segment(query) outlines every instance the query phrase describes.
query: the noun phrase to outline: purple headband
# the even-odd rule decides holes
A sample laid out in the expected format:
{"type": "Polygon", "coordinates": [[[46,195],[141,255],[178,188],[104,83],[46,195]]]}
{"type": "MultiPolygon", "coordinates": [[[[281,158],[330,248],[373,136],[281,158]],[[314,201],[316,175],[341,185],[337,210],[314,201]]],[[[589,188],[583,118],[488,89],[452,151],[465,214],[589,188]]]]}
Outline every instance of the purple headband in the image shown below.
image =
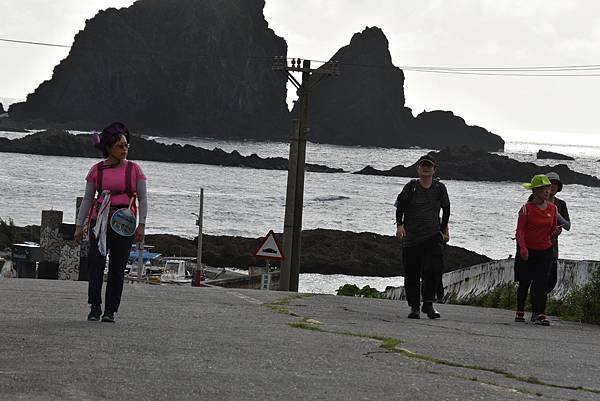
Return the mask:
{"type": "Polygon", "coordinates": [[[124,135],[128,143],[130,140],[130,135],[128,130],[125,125],[119,122],[114,122],[103,129],[101,133],[95,132],[92,135],[92,140],[95,147],[102,150],[110,141],[110,140],[116,136],[124,135]]]}

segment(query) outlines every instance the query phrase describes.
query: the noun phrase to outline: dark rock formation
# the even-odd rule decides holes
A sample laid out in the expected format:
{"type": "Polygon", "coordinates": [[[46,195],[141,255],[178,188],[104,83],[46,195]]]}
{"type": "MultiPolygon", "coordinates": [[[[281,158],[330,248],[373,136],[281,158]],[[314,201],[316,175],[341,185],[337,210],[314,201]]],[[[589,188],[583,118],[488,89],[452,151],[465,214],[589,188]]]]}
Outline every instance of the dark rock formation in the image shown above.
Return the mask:
{"type": "MultiPolygon", "coordinates": [[[[229,153],[217,148],[210,150],[189,145],[182,146],[177,144],[167,145],[135,136],[131,140],[132,146],[128,157],[133,160],[144,160],[175,163],[192,163],[265,169],[288,170],[288,160],[280,157],[261,158],[255,154],[248,156],[243,156],[235,150],[229,153]]],[[[102,154],[92,146],[90,135],[72,135],[65,131],[56,130],[39,132],[18,139],[10,140],[6,138],[0,138],[0,152],[35,154],[59,156],[86,157],[99,158],[102,154]]],[[[343,170],[315,164],[307,164],[305,170],[315,172],[342,172],[343,170]]]]}
{"type": "MultiPolygon", "coordinates": [[[[396,238],[367,232],[359,233],[344,231],[319,229],[302,231],[301,273],[339,274],[371,276],[395,276],[404,274],[402,263],[402,250],[396,238]]],[[[203,262],[213,266],[245,268],[249,266],[264,265],[264,262],[257,260],[251,256],[260,242],[260,238],[203,235],[203,262]]],[[[171,235],[148,235],[146,242],[156,246],[153,250],[168,255],[180,254],[184,256],[195,256],[197,251],[196,242],[171,235]]],[[[445,252],[445,271],[451,271],[491,260],[487,257],[459,247],[447,246],[445,252]]]]}
{"type": "Polygon", "coordinates": [[[6,112],[1,102],[0,104],[0,114],[4,114],[6,112]]]}
{"type": "Polygon", "coordinates": [[[541,149],[537,151],[536,158],[539,159],[545,159],[566,160],[571,161],[575,160],[574,158],[569,156],[558,153],[547,151],[541,150],[541,149]]]}
{"type": "MultiPolygon", "coordinates": [[[[354,35],[349,45],[341,48],[331,59],[340,63],[340,75],[322,80],[312,90],[309,101],[309,125],[311,129],[309,139],[315,142],[354,145],[393,147],[403,148],[416,145],[431,148],[442,148],[449,145],[466,144],[474,148],[496,151],[504,149],[504,140],[482,128],[466,125],[463,119],[448,112],[439,111],[425,112],[414,118],[411,109],[405,106],[403,71],[392,64],[387,39],[381,29],[372,27],[354,35]]],[[[297,115],[299,106],[297,102],[291,114],[297,115]]]]}
{"type": "MultiPolygon", "coordinates": [[[[412,131],[410,127],[413,117],[410,109],[406,108],[403,88],[404,76],[402,70],[392,64],[386,37],[379,28],[365,28],[362,33],[355,33],[348,45],[341,48],[331,59],[340,62],[340,75],[323,79],[311,91],[309,102],[309,125],[311,130],[308,139],[315,142],[351,145],[363,145],[407,147],[412,144],[410,137],[400,134],[412,131]]],[[[296,103],[291,115],[297,115],[299,103],[296,103]]],[[[316,80],[320,75],[314,75],[316,80]]]]}
{"type": "MultiPolygon", "coordinates": [[[[286,140],[288,133],[288,114],[286,102],[286,77],[271,70],[272,56],[287,54],[287,44],[270,29],[263,15],[264,0],[173,0],[140,0],[128,8],[103,10],[86,23],[85,29],[77,34],[68,57],[55,68],[52,79],[41,84],[24,102],[11,105],[9,110],[10,118],[16,120],[30,120],[41,119],[47,122],[67,123],[70,128],[91,129],[111,121],[126,121],[128,126],[136,131],[168,135],[189,133],[197,136],[286,140]]],[[[40,122],[39,127],[49,127],[40,122]]]]}
{"type": "MultiPolygon", "coordinates": [[[[402,258],[402,250],[396,238],[366,232],[360,233],[332,230],[319,229],[302,231],[302,248],[301,273],[312,273],[358,275],[383,277],[403,275],[402,258]]],[[[251,255],[263,238],[253,238],[205,235],[203,237],[203,262],[211,266],[245,268],[251,266],[264,265],[264,261],[254,259],[251,255]]],[[[154,246],[153,251],[161,253],[166,256],[176,255],[181,256],[197,256],[197,240],[192,240],[168,234],[146,235],[146,243],[154,246]]],[[[447,246],[445,252],[445,271],[451,271],[492,260],[487,257],[460,247],[447,246]]],[[[15,227],[16,242],[23,241],[39,242],[40,234],[39,226],[15,227]]],[[[0,240],[0,250],[15,241],[4,243],[0,240]]],[[[277,234],[280,240],[281,235],[277,234]]]]}
{"type": "Polygon", "coordinates": [[[414,144],[423,147],[441,149],[450,146],[455,146],[464,144],[473,149],[480,149],[490,151],[504,151],[504,142],[499,136],[494,134],[479,126],[468,126],[462,117],[456,116],[450,111],[445,111],[437,110],[435,111],[425,112],[420,113],[414,120],[413,125],[415,133],[414,144]]]}
{"type": "MultiPolygon", "coordinates": [[[[578,184],[593,187],[600,187],[600,180],[596,177],[574,171],[564,164],[540,166],[533,163],[517,161],[508,157],[481,151],[474,151],[466,147],[446,148],[438,152],[429,152],[437,159],[439,166],[436,174],[441,178],[446,179],[473,181],[500,181],[529,182],[534,175],[553,171],[559,174],[564,184],[578,184]]],[[[406,167],[399,165],[385,171],[378,170],[368,166],[356,173],[357,174],[408,177],[417,177],[416,170],[416,162],[410,166],[406,167]]]]}

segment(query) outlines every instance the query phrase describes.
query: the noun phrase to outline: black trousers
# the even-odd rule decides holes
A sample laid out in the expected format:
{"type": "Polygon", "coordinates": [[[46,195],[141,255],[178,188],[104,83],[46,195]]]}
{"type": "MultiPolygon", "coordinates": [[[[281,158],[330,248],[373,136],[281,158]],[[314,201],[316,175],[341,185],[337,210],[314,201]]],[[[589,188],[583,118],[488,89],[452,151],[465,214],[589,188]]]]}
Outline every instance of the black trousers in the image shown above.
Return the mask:
{"type": "Polygon", "coordinates": [[[410,307],[420,307],[421,295],[424,303],[431,303],[435,301],[436,291],[440,285],[441,273],[443,265],[442,252],[442,239],[439,234],[414,246],[407,247],[403,248],[402,260],[404,268],[404,284],[407,301],[410,307]]]}
{"type": "MultiPolygon", "coordinates": [[[[107,253],[109,257],[109,262],[108,273],[105,297],[105,311],[117,312],[120,304],[124,280],[124,272],[129,256],[134,237],[125,237],[118,234],[113,231],[108,223],[107,232],[107,253]]],[[[106,257],[101,256],[98,249],[98,241],[90,229],[90,249],[88,257],[89,264],[88,269],[88,303],[94,305],[101,305],[102,301],[101,295],[103,282],[103,276],[106,263],[106,257]]]]}
{"type": "Polygon", "coordinates": [[[531,301],[533,313],[540,314],[545,313],[547,298],[547,292],[549,273],[551,269],[553,256],[551,247],[545,250],[538,250],[528,249],[529,256],[528,260],[523,262],[523,269],[526,269],[527,273],[520,276],[517,292],[517,310],[523,311],[528,292],[531,286],[531,301]]]}

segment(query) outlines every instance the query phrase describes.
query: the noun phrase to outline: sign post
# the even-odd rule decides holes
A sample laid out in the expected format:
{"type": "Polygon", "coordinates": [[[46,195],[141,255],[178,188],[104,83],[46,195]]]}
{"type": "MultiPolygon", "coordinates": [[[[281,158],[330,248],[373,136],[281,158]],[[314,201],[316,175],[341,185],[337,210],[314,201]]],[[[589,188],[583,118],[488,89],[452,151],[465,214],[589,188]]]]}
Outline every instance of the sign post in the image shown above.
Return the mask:
{"type": "Polygon", "coordinates": [[[269,290],[271,285],[270,260],[285,260],[282,248],[273,231],[271,229],[258,247],[253,253],[253,256],[257,258],[265,259],[266,263],[266,270],[261,276],[261,290],[269,290]]]}

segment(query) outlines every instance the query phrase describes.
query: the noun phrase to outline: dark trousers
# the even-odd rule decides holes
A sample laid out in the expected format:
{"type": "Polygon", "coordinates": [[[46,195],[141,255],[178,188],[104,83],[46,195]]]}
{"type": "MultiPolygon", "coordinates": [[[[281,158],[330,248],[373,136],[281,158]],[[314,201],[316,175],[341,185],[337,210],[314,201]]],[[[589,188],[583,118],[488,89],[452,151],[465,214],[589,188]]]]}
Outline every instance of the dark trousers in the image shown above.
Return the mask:
{"type": "Polygon", "coordinates": [[[420,307],[421,295],[424,303],[430,303],[434,302],[436,293],[441,277],[441,271],[443,266],[441,237],[437,234],[436,236],[414,246],[407,247],[403,248],[403,253],[402,260],[404,268],[404,284],[407,301],[410,307],[420,307]]]}
{"type": "Polygon", "coordinates": [[[547,298],[547,290],[549,273],[551,268],[553,255],[552,254],[552,248],[545,250],[538,250],[528,249],[529,257],[523,266],[527,270],[527,274],[523,274],[519,282],[517,293],[517,310],[523,311],[528,292],[531,286],[531,301],[533,314],[541,314],[545,313],[547,298]]]}
{"type": "MultiPolygon", "coordinates": [[[[120,304],[124,280],[124,272],[130,253],[133,237],[124,237],[114,232],[108,224],[107,231],[107,253],[109,257],[109,263],[105,297],[105,311],[113,312],[117,312],[120,304]]],[[[90,249],[88,257],[89,262],[88,271],[89,275],[88,282],[88,303],[94,305],[101,305],[102,301],[101,296],[104,270],[106,265],[106,257],[101,256],[98,249],[98,242],[93,233],[94,232],[90,232],[90,249]]]]}
{"type": "Polygon", "coordinates": [[[557,274],[558,258],[553,256],[552,260],[552,264],[549,273],[548,278],[547,293],[549,294],[555,287],[557,283],[557,274]]]}

